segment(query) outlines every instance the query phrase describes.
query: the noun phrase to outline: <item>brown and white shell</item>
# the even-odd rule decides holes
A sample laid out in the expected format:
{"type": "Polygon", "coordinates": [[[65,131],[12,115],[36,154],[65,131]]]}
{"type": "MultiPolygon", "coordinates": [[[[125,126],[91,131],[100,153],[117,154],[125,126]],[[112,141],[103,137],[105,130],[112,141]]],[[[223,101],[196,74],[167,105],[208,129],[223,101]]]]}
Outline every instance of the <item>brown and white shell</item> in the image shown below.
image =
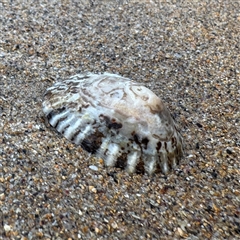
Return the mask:
{"type": "Polygon", "coordinates": [[[87,151],[94,154],[98,157],[103,159],[106,166],[118,166],[123,167],[130,173],[144,170],[150,174],[159,170],[166,174],[177,165],[183,154],[182,143],[182,139],[168,110],[164,105],[160,98],[155,95],[152,91],[136,82],[134,82],[129,79],[113,74],[106,73],[102,74],[85,73],[73,76],[62,82],[55,83],[52,87],[48,88],[44,96],[43,107],[43,111],[50,124],[59,132],[69,140],[74,143],[80,146],[87,151]]]}

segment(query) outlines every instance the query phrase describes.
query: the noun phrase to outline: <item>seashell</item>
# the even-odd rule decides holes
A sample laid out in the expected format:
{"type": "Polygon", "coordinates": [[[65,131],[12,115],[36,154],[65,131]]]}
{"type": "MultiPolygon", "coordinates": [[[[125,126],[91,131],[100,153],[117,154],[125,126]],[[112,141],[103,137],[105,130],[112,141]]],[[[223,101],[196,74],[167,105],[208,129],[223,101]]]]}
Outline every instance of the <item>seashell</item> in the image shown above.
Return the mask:
{"type": "Polygon", "coordinates": [[[141,172],[144,171],[150,174],[160,170],[164,173],[168,173],[170,169],[174,168],[178,163],[183,154],[182,139],[168,110],[164,105],[160,98],[155,95],[152,91],[138,83],[117,75],[108,73],[100,74],[87,73],[75,75],[71,77],[67,80],[55,83],[52,87],[48,88],[44,96],[43,107],[43,111],[50,124],[60,133],[70,141],[80,146],[87,151],[103,159],[106,166],[115,166],[124,168],[130,173],[137,171],[141,172]]]}

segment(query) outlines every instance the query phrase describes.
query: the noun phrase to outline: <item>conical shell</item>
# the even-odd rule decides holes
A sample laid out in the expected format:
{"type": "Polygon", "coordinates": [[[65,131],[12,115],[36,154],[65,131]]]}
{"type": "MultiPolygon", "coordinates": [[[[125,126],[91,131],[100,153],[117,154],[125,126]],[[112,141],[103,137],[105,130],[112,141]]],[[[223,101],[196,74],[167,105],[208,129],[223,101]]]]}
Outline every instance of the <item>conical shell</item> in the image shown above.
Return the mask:
{"type": "Polygon", "coordinates": [[[91,153],[104,160],[106,166],[120,166],[125,168],[129,172],[141,171],[144,169],[149,175],[158,170],[167,173],[178,164],[183,154],[182,143],[182,139],[168,110],[164,105],[160,98],[155,95],[151,90],[131,80],[117,75],[108,73],[100,74],[87,73],[73,76],[62,82],[55,83],[52,87],[48,88],[44,96],[43,107],[43,111],[50,124],[59,132],[69,140],[91,153]]]}

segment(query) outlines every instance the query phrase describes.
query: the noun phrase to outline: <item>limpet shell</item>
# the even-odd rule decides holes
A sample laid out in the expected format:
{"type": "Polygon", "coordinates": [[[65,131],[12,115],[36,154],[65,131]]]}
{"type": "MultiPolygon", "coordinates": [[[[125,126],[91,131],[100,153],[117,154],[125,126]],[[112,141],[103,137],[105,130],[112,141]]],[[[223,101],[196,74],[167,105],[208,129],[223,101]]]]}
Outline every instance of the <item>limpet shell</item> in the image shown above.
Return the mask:
{"type": "Polygon", "coordinates": [[[182,139],[168,110],[160,99],[152,91],[138,83],[117,75],[108,73],[100,74],[86,73],[76,75],[71,77],[67,80],[55,83],[52,87],[48,88],[44,96],[43,107],[43,111],[51,126],[52,126],[65,137],[72,142],[80,146],[87,151],[94,154],[98,157],[103,159],[106,166],[118,166],[123,167],[130,173],[137,171],[144,171],[150,174],[160,170],[164,173],[168,173],[170,169],[174,168],[178,163],[183,154],[182,143],[182,139]]]}

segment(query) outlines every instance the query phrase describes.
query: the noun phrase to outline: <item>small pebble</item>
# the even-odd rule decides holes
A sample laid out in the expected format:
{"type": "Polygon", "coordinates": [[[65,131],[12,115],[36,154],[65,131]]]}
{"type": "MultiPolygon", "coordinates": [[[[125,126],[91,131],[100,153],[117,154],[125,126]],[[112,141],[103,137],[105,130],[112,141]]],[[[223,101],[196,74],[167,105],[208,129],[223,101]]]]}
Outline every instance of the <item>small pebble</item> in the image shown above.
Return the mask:
{"type": "Polygon", "coordinates": [[[89,168],[94,171],[98,171],[98,167],[94,165],[90,165],[89,168]]]}

